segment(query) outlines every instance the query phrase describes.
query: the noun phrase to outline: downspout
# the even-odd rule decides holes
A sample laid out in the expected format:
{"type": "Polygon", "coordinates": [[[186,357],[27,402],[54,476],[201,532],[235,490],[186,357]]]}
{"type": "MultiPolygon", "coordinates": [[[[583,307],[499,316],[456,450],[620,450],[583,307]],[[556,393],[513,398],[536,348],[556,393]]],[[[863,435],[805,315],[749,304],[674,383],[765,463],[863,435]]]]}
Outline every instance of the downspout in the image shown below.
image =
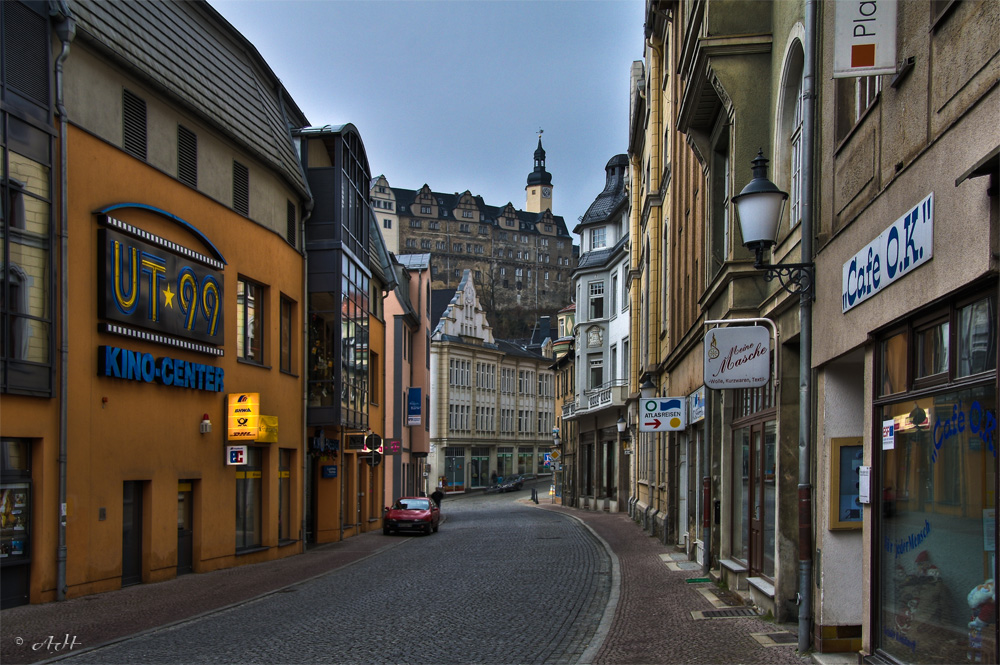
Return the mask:
{"type": "Polygon", "coordinates": [[[68,115],[64,104],[63,65],[69,54],[70,44],[75,37],[76,25],[65,2],[58,2],[58,8],[51,13],[58,19],[55,28],[62,47],[55,64],[55,79],[56,107],[59,120],[60,163],[59,188],[60,244],[60,285],[59,308],[60,312],[59,407],[59,503],[56,592],[58,601],[66,600],[66,575],[67,553],[66,536],[67,490],[68,416],[68,343],[69,331],[68,298],[69,270],[68,247],[68,136],[68,115]]]}
{"type": "MultiPolygon", "coordinates": [[[[803,655],[810,648],[812,597],[812,494],[811,477],[812,381],[811,359],[812,337],[812,301],[815,288],[814,282],[810,289],[800,294],[799,435],[798,505],[799,526],[798,652],[803,655]]],[[[801,261],[808,264],[813,261],[814,135],[815,101],[815,60],[817,25],[817,0],[805,0],[805,22],[802,107],[803,111],[802,135],[803,151],[801,245],[801,261]]],[[[815,282],[815,268],[811,280],[815,282]]]]}
{"type": "Polygon", "coordinates": [[[302,358],[301,362],[302,390],[302,425],[300,434],[302,445],[302,497],[300,535],[303,553],[305,554],[308,529],[307,514],[309,465],[307,416],[309,379],[308,370],[309,347],[308,328],[309,319],[308,280],[308,253],[306,249],[306,223],[311,217],[314,206],[314,201],[302,161],[301,136],[298,145],[292,133],[292,127],[287,117],[284,103],[285,89],[279,83],[278,90],[279,104],[289,140],[296,151],[297,163],[306,194],[299,226],[299,233],[301,252],[303,256],[303,266],[302,273],[304,301],[302,308],[302,358]]]}
{"type": "MultiPolygon", "coordinates": [[[[645,360],[648,365],[659,364],[660,338],[663,302],[661,298],[662,290],[659,286],[658,278],[662,273],[663,239],[660,230],[662,223],[662,199],[660,205],[650,206],[650,214],[646,221],[646,231],[650,241],[648,260],[649,269],[646,279],[649,286],[649,319],[646,323],[648,339],[647,356],[645,360]]],[[[661,78],[662,51],[650,36],[645,40],[650,52],[652,65],[644,82],[649,86],[648,101],[650,121],[649,142],[649,179],[646,190],[647,197],[660,196],[660,177],[663,160],[660,118],[660,109],[662,101],[661,78]]],[[[657,453],[666,443],[666,438],[658,432],[650,433],[649,460],[647,476],[653,520],[663,507],[658,485],[657,453]]],[[[657,373],[657,395],[661,395],[663,386],[657,373]]],[[[655,523],[652,519],[649,523],[649,535],[655,535],[655,523]]]]}

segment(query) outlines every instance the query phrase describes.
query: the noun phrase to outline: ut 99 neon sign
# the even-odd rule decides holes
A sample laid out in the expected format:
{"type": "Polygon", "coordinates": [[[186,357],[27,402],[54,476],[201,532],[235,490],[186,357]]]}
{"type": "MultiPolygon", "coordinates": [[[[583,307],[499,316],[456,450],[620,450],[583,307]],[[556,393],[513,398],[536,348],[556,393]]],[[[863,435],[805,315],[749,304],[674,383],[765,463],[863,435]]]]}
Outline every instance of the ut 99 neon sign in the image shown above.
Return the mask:
{"type": "Polygon", "coordinates": [[[102,260],[100,311],[102,318],[167,334],[219,345],[224,340],[223,293],[222,273],[200,261],[197,253],[161,240],[158,244],[147,243],[138,238],[106,228],[99,231],[102,260]]]}

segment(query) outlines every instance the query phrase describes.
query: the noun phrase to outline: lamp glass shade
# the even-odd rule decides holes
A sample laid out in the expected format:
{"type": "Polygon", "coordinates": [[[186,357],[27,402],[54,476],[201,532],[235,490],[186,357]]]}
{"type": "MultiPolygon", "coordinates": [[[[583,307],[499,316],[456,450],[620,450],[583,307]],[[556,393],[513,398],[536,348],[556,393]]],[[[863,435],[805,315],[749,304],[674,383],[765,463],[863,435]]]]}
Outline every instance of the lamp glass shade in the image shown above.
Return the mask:
{"type": "Polygon", "coordinates": [[[646,399],[654,396],[656,391],[655,385],[647,378],[640,387],[640,394],[642,398],[646,399]]]}
{"type": "Polygon", "coordinates": [[[616,423],[618,432],[623,433],[627,427],[627,423],[623,417],[620,417],[616,423]]]}
{"type": "Polygon", "coordinates": [[[743,243],[746,247],[770,246],[775,243],[779,223],[785,202],[788,197],[786,193],[776,190],[772,192],[760,191],[739,195],[733,199],[742,233],[743,243]]]}

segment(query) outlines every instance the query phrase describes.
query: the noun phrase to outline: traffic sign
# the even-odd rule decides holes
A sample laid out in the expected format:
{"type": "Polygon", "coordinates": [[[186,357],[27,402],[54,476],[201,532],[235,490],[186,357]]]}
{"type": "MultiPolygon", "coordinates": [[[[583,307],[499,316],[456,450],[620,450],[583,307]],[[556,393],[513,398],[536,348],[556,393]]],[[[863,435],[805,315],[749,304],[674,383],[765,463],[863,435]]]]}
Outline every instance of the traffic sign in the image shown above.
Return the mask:
{"type": "Polygon", "coordinates": [[[687,412],[685,397],[658,397],[656,398],[640,399],[639,431],[644,432],[675,431],[682,431],[686,428],[687,412]]]}

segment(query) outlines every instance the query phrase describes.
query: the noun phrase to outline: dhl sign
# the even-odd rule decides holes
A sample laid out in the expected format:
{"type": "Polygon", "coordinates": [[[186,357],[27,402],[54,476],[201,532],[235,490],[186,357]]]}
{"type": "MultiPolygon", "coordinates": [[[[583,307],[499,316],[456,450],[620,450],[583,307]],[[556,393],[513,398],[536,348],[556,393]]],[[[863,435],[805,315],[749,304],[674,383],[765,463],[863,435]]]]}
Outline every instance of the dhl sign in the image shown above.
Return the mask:
{"type": "Polygon", "coordinates": [[[228,441],[236,440],[253,441],[257,439],[259,432],[259,393],[230,393],[228,397],[227,413],[228,427],[228,441]]]}

